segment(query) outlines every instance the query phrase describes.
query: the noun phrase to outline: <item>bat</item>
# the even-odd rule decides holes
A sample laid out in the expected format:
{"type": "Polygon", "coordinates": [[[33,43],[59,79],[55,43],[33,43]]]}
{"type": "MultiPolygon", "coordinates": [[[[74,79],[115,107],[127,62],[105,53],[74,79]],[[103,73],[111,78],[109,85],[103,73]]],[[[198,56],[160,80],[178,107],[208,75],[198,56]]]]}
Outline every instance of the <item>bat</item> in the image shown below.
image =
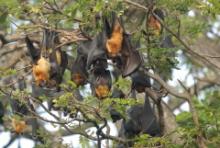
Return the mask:
{"type": "Polygon", "coordinates": [[[104,18],[104,27],[107,38],[107,40],[105,44],[105,48],[107,52],[108,58],[112,59],[116,64],[116,66],[120,69],[121,69],[122,76],[125,77],[129,75],[133,72],[139,67],[142,62],[142,59],[139,53],[133,46],[130,39],[132,37],[126,33],[124,28],[123,25],[122,19],[119,19],[114,12],[112,15],[112,24],[111,26],[107,18],[104,18]]]}
{"type": "Polygon", "coordinates": [[[42,42],[41,49],[35,48],[32,42],[29,38],[30,37],[26,36],[25,40],[31,57],[33,62],[32,72],[37,86],[43,87],[45,86],[49,88],[53,87],[55,86],[59,92],[60,88],[59,85],[62,81],[62,78],[65,70],[68,64],[68,61],[67,54],[59,48],[55,48],[59,43],[58,33],[54,31],[46,29],[44,29],[43,37],[42,42]]]}
{"type": "MultiPolygon", "coordinates": [[[[160,35],[162,33],[163,29],[161,24],[156,17],[151,14],[151,16],[150,14],[147,21],[147,25],[152,31],[153,29],[153,33],[156,35],[160,35]]],[[[153,10],[153,13],[157,15],[161,20],[164,20],[164,16],[165,18],[163,11],[161,9],[157,9],[157,8],[153,10]]]]}
{"type": "MultiPolygon", "coordinates": [[[[155,136],[160,136],[161,132],[159,123],[157,120],[153,110],[150,104],[150,102],[147,94],[145,92],[145,101],[143,105],[141,104],[132,106],[128,111],[128,118],[126,121],[124,118],[122,125],[121,130],[120,128],[119,135],[120,137],[133,138],[139,134],[142,133],[148,134],[154,137],[155,136]]],[[[132,143],[128,143],[129,147],[133,146],[132,145],[132,143]]]]}
{"type": "Polygon", "coordinates": [[[109,37],[106,42],[106,46],[107,52],[109,57],[115,57],[119,55],[121,50],[122,50],[123,33],[123,28],[120,23],[118,17],[117,18],[114,12],[113,15],[113,24],[111,28],[107,20],[105,20],[105,26],[107,27],[105,27],[108,38],[109,37]],[[110,32],[110,36],[109,34],[110,32]]]}

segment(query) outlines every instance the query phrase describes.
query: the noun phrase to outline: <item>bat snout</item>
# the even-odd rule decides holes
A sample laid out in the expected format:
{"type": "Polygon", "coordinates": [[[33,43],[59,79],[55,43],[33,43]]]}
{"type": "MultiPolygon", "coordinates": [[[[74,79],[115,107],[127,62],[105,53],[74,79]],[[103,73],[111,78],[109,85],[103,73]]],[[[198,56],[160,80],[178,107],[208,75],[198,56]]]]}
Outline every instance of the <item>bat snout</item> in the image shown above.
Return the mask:
{"type": "Polygon", "coordinates": [[[39,82],[39,86],[42,87],[46,86],[47,82],[46,80],[40,80],[39,82]]]}

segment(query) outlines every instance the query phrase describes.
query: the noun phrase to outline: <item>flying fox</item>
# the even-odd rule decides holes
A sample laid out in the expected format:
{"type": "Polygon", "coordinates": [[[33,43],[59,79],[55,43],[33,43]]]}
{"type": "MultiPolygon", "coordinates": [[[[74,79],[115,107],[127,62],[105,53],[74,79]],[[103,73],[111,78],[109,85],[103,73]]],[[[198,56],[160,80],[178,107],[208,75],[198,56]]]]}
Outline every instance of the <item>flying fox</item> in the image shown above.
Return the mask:
{"type": "MultiPolygon", "coordinates": [[[[147,21],[147,25],[152,31],[154,35],[160,35],[162,33],[163,29],[163,28],[159,20],[152,14],[150,14],[147,21]]],[[[164,14],[162,10],[156,8],[156,9],[153,10],[153,13],[158,16],[161,20],[164,20],[164,14]]]]}
{"type": "Polygon", "coordinates": [[[58,91],[59,90],[60,90],[59,84],[62,82],[62,78],[65,70],[67,67],[68,62],[67,55],[64,51],[61,50],[61,48],[57,48],[57,45],[59,45],[59,40],[58,33],[52,30],[46,29],[44,29],[43,38],[41,46],[41,48],[36,48],[33,43],[27,35],[25,39],[33,64],[32,69],[33,75],[36,85],[42,87],[49,87],[47,88],[56,87],[58,91]]]}

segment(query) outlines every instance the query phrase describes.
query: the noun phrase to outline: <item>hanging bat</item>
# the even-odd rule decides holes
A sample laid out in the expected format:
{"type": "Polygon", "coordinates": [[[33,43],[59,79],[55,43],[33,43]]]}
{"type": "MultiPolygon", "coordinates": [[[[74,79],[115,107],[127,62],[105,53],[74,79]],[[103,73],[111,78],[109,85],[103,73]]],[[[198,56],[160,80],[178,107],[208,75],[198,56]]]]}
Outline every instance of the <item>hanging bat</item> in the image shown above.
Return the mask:
{"type": "Polygon", "coordinates": [[[140,65],[142,61],[142,59],[139,53],[133,46],[130,39],[130,35],[127,34],[123,26],[122,19],[119,19],[116,15],[114,12],[112,15],[112,24],[111,26],[107,18],[104,18],[104,27],[107,38],[108,38],[106,42],[106,46],[105,48],[107,52],[108,58],[112,59],[116,64],[116,66],[120,69],[121,69],[122,76],[125,77],[129,75],[137,69],[140,65]]]}
{"type": "MultiPolygon", "coordinates": [[[[147,94],[145,94],[145,101],[143,105],[136,105],[131,107],[128,111],[128,118],[126,121],[124,118],[119,134],[120,137],[133,138],[141,133],[148,134],[151,136],[160,136],[161,132],[160,127],[153,110],[150,104],[150,102],[147,94]]],[[[127,146],[132,147],[133,143],[129,142],[127,146]]]]}
{"type": "Polygon", "coordinates": [[[113,21],[111,28],[106,18],[104,21],[104,23],[108,39],[107,39],[106,43],[106,47],[108,55],[111,58],[115,58],[113,57],[119,56],[120,52],[122,49],[123,33],[124,33],[123,28],[124,27],[120,24],[119,19],[119,18],[115,16],[117,15],[114,12],[112,15],[113,19],[112,23],[113,21]]]}
{"type": "MultiPolygon", "coordinates": [[[[151,14],[148,16],[147,25],[152,31],[153,29],[153,33],[156,35],[160,35],[162,33],[163,29],[162,25],[161,24],[156,17],[152,14],[151,14]]],[[[153,10],[153,13],[157,15],[161,20],[164,20],[164,16],[165,18],[163,11],[161,9],[157,9],[157,8],[153,10]]]]}
{"type": "Polygon", "coordinates": [[[67,66],[68,62],[66,53],[59,48],[55,48],[59,43],[58,33],[57,32],[46,29],[44,31],[41,49],[35,48],[32,42],[29,38],[28,35],[25,39],[29,52],[33,62],[32,72],[37,86],[44,87],[52,87],[56,86],[57,90],[61,89],[60,88],[59,85],[62,81],[62,78],[65,70],[67,66]]]}

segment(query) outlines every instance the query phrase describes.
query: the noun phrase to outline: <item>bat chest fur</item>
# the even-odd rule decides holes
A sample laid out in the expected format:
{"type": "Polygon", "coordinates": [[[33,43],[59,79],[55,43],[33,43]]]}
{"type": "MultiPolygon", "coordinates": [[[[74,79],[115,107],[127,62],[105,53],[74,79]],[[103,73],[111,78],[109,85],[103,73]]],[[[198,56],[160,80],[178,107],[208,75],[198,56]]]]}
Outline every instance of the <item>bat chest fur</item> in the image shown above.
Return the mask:
{"type": "Polygon", "coordinates": [[[148,25],[150,29],[154,30],[155,31],[160,32],[161,30],[161,25],[157,19],[152,16],[149,18],[149,20],[148,25]]]}
{"type": "Polygon", "coordinates": [[[42,82],[40,81],[48,81],[50,77],[50,71],[51,67],[50,69],[51,66],[48,60],[42,57],[38,60],[38,61],[36,65],[33,65],[33,69],[32,67],[34,77],[37,85],[38,85],[42,82]]]}
{"type": "Polygon", "coordinates": [[[84,83],[84,78],[78,73],[74,74],[73,73],[72,80],[77,84],[75,85],[80,85],[84,83]]]}
{"type": "Polygon", "coordinates": [[[109,87],[106,85],[99,85],[95,88],[95,92],[98,98],[104,98],[108,96],[109,92],[109,87]]]}
{"type": "Polygon", "coordinates": [[[109,56],[114,57],[118,55],[121,50],[122,43],[123,37],[122,28],[118,25],[116,26],[115,26],[114,30],[110,39],[107,40],[106,46],[109,56]]]}
{"type": "Polygon", "coordinates": [[[26,121],[20,121],[13,119],[12,122],[12,126],[15,132],[19,134],[20,133],[24,132],[24,130],[25,130],[27,126],[25,122],[26,121]]]}

